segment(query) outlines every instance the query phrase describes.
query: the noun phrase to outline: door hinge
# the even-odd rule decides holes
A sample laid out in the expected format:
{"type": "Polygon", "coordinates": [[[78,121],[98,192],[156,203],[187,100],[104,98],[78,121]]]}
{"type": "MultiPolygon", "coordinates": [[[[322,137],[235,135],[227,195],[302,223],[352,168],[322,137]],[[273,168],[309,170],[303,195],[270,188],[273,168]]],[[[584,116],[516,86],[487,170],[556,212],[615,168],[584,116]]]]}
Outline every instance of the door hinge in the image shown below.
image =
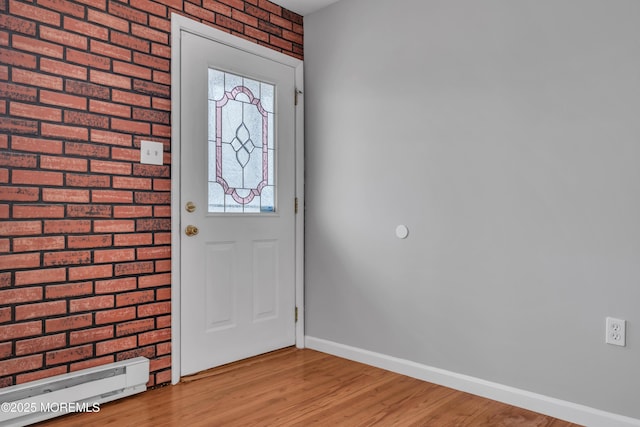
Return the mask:
{"type": "Polygon", "coordinates": [[[298,322],[298,307],[295,307],[295,322],[298,322]]]}
{"type": "Polygon", "coordinates": [[[297,214],[299,209],[299,206],[298,199],[296,196],[294,199],[294,213],[297,214]]]}
{"type": "Polygon", "coordinates": [[[296,107],[298,105],[298,101],[299,95],[303,94],[303,92],[297,89],[295,89],[294,96],[294,103],[296,107]]]}

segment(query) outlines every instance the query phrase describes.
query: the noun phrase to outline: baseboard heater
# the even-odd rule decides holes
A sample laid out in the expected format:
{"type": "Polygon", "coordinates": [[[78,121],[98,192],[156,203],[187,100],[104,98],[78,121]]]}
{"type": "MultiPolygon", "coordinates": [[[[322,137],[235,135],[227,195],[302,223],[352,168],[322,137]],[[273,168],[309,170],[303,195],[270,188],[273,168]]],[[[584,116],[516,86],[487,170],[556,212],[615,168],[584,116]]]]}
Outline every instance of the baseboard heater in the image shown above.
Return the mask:
{"type": "Polygon", "coordinates": [[[24,426],[72,412],[98,412],[100,404],[104,403],[145,391],[149,376],[149,360],[143,356],[87,369],[0,389],[0,427],[24,426]]]}

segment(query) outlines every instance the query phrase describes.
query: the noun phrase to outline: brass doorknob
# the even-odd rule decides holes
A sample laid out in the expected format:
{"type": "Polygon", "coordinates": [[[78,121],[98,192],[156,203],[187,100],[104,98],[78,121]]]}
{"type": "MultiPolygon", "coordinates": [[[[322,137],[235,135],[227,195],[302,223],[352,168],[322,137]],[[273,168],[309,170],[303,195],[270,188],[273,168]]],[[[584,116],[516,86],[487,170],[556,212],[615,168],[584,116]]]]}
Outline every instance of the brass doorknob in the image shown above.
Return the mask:
{"type": "Polygon", "coordinates": [[[199,231],[197,227],[193,225],[188,225],[185,229],[185,234],[190,237],[193,236],[197,235],[199,231]]]}

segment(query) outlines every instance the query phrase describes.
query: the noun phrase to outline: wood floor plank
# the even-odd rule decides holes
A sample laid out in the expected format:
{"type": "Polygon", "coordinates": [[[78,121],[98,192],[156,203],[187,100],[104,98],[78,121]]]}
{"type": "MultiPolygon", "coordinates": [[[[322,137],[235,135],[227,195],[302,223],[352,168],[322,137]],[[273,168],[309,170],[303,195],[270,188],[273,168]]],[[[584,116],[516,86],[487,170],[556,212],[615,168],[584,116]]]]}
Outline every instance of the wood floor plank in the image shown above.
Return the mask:
{"type": "Polygon", "coordinates": [[[99,413],[73,414],[41,423],[37,427],[133,426],[137,427],[180,426],[208,427],[217,426],[233,427],[238,426],[333,426],[471,427],[579,427],[570,423],[500,403],[311,350],[288,348],[214,369],[186,378],[179,385],[163,387],[103,405],[99,413]]]}

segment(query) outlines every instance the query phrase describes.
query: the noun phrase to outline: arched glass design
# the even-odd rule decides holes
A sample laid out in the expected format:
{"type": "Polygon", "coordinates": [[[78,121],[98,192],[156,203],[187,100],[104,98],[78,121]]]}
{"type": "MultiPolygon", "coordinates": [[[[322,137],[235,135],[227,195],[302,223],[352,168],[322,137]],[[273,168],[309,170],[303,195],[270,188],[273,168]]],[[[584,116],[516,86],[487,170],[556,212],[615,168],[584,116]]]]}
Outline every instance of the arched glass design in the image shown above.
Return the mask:
{"type": "Polygon", "coordinates": [[[274,129],[274,111],[275,85],[214,69],[209,69],[208,108],[208,211],[212,213],[248,213],[275,212],[274,156],[275,152],[274,129]]]}

